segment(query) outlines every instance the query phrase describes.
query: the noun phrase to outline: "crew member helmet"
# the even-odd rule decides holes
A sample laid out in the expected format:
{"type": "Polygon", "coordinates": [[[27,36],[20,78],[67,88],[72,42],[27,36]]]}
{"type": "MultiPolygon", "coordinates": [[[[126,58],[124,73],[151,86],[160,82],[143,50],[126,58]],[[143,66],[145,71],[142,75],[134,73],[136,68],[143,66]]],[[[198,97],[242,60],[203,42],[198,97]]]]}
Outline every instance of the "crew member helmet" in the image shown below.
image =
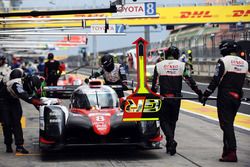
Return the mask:
{"type": "Polygon", "coordinates": [[[44,61],[44,57],[42,56],[41,56],[37,59],[39,59],[39,62],[43,62],[44,61]]]}
{"type": "Polygon", "coordinates": [[[54,54],[53,53],[49,53],[48,56],[48,60],[50,60],[54,59],[54,54]]]}
{"type": "Polygon", "coordinates": [[[24,71],[20,68],[16,68],[12,70],[10,74],[10,80],[18,78],[20,78],[24,77],[24,71]]]}
{"type": "Polygon", "coordinates": [[[101,62],[102,66],[106,71],[111,72],[114,68],[114,61],[113,56],[109,54],[105,54],[101,59],[101,62]]]}
{"type": "Polygon", "coordinates": [[[238,50],[238,45],[235,41],[231,39],[229,39],[221,41],[221,44],[219,45],[220,53],[224,56],[229,55],[234,52],[236,53],[238,50]]]}
{"type": "Polygon", "coordinates": [[[24,91],[25,89],[28,93],[29,94],[33,94],[34,91],[35,93],[40,95],[41,93],[41,81],[39,77],[34,75],[28,75],[24,77],[23,80],[23,85],[24,91]]]}
{"type": "Polygon", "coordinates": [[[166,52],[165,59],[168,59],[170,57],[174,57],[174,59],[178,59],[179,57],[179,55],[180,53],[178,48],[174,46],[170,46],[166,52]]]}

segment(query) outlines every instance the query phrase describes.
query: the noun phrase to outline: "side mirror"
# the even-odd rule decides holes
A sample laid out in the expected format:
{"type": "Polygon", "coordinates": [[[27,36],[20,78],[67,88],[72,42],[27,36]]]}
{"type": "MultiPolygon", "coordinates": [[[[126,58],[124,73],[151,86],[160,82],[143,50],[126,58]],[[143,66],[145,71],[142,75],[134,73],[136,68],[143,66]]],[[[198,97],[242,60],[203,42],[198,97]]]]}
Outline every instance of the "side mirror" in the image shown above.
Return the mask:
{"type": "Polygon", "coordinates": [[[84,81],[87,85],[89,83],[89,79],[87,78],[86,77],[84,81]]]}

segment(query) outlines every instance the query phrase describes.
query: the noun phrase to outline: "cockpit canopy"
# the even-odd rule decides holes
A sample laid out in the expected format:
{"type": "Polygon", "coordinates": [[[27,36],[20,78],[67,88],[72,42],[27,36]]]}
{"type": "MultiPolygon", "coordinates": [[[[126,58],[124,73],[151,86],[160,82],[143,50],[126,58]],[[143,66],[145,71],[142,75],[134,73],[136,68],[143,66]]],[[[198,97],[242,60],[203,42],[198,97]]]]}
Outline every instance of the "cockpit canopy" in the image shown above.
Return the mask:
{"type": "Polygon", "coordinates": [[[72,95],[71,100],[72,107],[82,109],[90,109],[94,107],[103,108],[116,108],[119,106],[119,102],[118,97],[115,91],[109,87],[107,86],[102,85],[101,87],[97,88],[90,88],[87,86],[82,86],[75,90],[72,95]]]}

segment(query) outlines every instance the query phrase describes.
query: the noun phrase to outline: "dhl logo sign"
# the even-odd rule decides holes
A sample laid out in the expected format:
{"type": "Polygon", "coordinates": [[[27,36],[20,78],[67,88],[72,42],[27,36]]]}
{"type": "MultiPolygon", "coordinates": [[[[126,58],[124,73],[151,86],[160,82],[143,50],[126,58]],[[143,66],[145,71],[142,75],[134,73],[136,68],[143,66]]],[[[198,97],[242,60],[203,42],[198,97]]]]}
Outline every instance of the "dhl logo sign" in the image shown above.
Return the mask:
{"type": "MultiPolygon", "coordinates": [[[[180,7],[157,7],[156,14],[159,14],[160,18],[146,18],[124,19],[115,19],[109,20],[109,24],[121,24],[141,26],[147,25],[164,24],[164,25],[169,24],[194,24],[217,23],[235,23],[239,22],[246,23],[250,23],[250,5],[239,5],[237,6],[192,6],[186,7],[188,6],[180,7]]],[[[16,28],[23,28],[46,27],[66,27],[64,26],[78,27],[82,26],[82,21],[78,20],[67,22],[46,22],[42,24],[23,24],[19,23],[13,24],[0,25],[0,28],[16,28]]],[[[97,14],[87,14],[67,15],[49,16],[27,17],[30,18],[50,18],[85,17],[102,17],[111,16],[111,13],[99,13],[97,14]]],[[[93,24],[104,24],[104,20],[87,20],[85,25],[90,27],[93,24]]],[[[21,18],[28,18],[26,17],[18,17],[21,18]]]]}
{"type": "Polygon", "coordinates": [[[233,14],[232,17],[248,17],[250,14],[250,10],[233,10],[233,14]]]}
{"type": "Polygon", "coordinates": [[[180,18],[186,19],[187,18],[211,18],[212,16],[210,11],[193,11],[195,12],[189,11],[182,11],[184,12],[180,12],[180,18]]]}
{"type": "MultiPolygon", "coordinates": [[[[180,12],[180,16],[179,18],[206,18],[217,17],[215,16],[211,15],[212,11],[182,11],[180,12]]],[[[250,10],[233,10],[231,16],[234,17],[246,17],[250,15],[250,10]]],[[[104,17],[108,15],[106,14],[75,14],[77,15],[73,15],[73,17],[104,17]]],[[[27,16],[23,17],[20,18],[52,18],[54,17],[46,16],[27,16]]],[[[152,18],[155,19],[157,18],[152,18]]]]}
{"type": "MultiPolygon", "coordinates": [[[[180,13],[180,17],[178,17],[184,19],[189,18],[207,18],[218,17],[215,15],[213,16],[211,11],[181,11],[180,13]]],[[[231,15],[228,15],[228,17],[246,17],[250,16],[250,10],[233,10],[231,15]]]]}

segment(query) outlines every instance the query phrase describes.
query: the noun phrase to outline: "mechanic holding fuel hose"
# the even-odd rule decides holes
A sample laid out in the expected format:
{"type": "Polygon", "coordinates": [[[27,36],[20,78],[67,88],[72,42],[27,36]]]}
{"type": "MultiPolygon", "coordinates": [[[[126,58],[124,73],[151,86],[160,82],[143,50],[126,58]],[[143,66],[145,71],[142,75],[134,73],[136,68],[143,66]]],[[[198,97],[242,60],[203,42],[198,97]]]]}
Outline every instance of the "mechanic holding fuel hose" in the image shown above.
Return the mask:
{"type": "Polygon", "coordinates": [[[242,88],[245,81],[246,74],[248,73],[249,69],[248,63],[236,54],[239,48],[237,43],[233,40],[223,40],[219,46],[220,52],[223,57],[219,59],[216,68],[215,73],[209,85],[205,91],[201,102],[204,104],[208,98],[214,91],[218,86],[217,105],[217,109],[220,126],[223,132],[223,142],[224,144],[222,156],[219,161],[226,162],[237,162],[236,145],[236,140],[234,130],[234,120],[241,103],[241,99],[243,95],[243,91],[242,88]]]}
{"type": "Polygon", "coordinates": [[[176,124],[178,117],[180,108],[181,100],[180,101],[182,86],[182,80],[184,79],[186,82],[199,97],[200,100],[202,97],[202,91],[197,87],[196,83],[192,78],[189,71],[185,67],[185,63],[178,60],[179,56],[179,50],[176,46],[172,46],[168,48],[165,56],[165,60],[162,61],[156,64],[153,77],[152,86],[151,90],[154,92],[157,92],[157,80],[159,80],[160,91],[160,95],[166,98],[162,102],[162,107],[160,111],[160,124],[161,128],[165,135],[166,139],[166,153],[170,153],[171,156],[175,154],[176,152],[177,143],[174,139],[176,124]],[[175,99],[173,98],[178,97],[175,99]]]}
{"type": "Polygon", "coordinates": [[[114,63],[114,61],[113,56],[109,54],[105,54],[101,59],[101,67],[102,67],[99,72],[95,72],[91,77],[96,78],[100,76],[102,74],[105,82],[105,85],[121,85],[122,87],[121,91],[120,89],[115,90],[119,98],[122,97],[124,97],[124,93],[123,90],[127,90],[128,89],[125,83],[123,82],[127,80],[125,70],[120,64],[114,63]]]}
{"type": "Polygon", "coordinates": [[[28,154],[29,152],[23,147],[24,141],[23,137],[23,133],[21,125],[21,118],[23,113],[19,98],[23,100],[36,106],[42,105],[42,103],[38,97],[32,96],[34,92],[39,93],[41,84],[40,79],[36,76],[24,76],[23,69],[17,68],[12,70],[9,76],[9,81],[6,82],[4,92],[4,102],[1,106],[1,110],[2,124],[4,139],[4,144],[6,144],[6,153],[13,153],[12,146],[11,146],[13,141],[12,134],[14,134],[16,149],[16,153],[28,154]]]}

